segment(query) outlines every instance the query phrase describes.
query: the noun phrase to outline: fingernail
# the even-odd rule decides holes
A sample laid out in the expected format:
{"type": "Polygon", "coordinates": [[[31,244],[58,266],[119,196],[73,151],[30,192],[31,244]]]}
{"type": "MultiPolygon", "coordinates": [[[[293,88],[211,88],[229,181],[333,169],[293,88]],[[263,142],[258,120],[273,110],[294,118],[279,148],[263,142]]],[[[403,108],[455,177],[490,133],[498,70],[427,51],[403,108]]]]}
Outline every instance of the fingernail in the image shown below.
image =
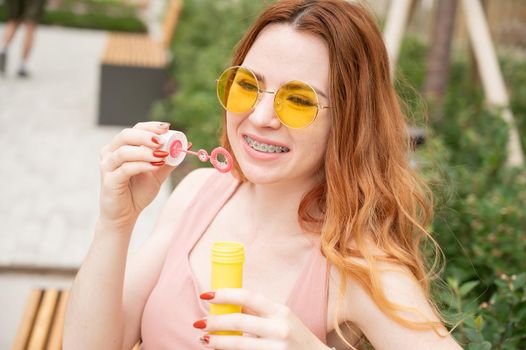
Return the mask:
{"type": "Polygon", "coordinates": [[[161,166],[165,164],[165,161],[159,161],[157,162],[151,162],[152,165],[157,166],[161,166]]]}
{"type": "Polygon", "coordinates": [[[165,122],[161,122],[160,124],[159,122],[159,127],[162,128],[168,128],[170,125],[170,123],[165,122]]]}
{"type": "Polygon", "coordinates": [[[206,319],[203,319],[199,320],[193,323],[193,327],[195,328],[202,329],[206,328],[206,323],[207,325],[206,319]]]}
{"type": "Polygon", "coordinates": [[[214,298],[215,296],[215,292],[205,292],[207,293],[202,293],[200,296],[201,299],[204,300],[210,300],[214,298]]]}
{"type": "Polygon", "coordinates": [[[169,152],[164,151],[160,150],[156,150],[154,151],[153,152],[153,156],[159,158],[163,158],[169,155],[169,152]]]}
{"type": "Polygon", "coordinates": [[[202,344],[209,344],[210,337],[207,335],[205,335],[199,338],[202,344]]]}
{"type": "Polygon", "coordinates": [[[151,139],[152,142],[159,145],[163,144],[165,142],[162,139],[156,136],[153,136],[151,139]]]}

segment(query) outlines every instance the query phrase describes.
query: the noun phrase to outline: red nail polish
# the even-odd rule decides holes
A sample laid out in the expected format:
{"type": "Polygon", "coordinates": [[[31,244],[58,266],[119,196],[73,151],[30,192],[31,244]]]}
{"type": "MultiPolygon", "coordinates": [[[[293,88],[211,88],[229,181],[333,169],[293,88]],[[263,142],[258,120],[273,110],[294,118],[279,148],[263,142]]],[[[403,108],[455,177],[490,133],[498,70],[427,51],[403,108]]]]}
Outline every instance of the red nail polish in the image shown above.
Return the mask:
{"type": "Polygon", "coordinates": [[[155,136],[154,135],[151,139],[152,142],[159,145],[161,144],[160,141],[161,140],[157,137],[155,136]]]}
{"type": "Polygon", "coordinates": [[[202,329],[206,328],[206,325],[207,323],[205,319],[200,319],[202,320],[199,320],[193,323],[193,327],[195,328],[202,329]]]}
{"type": "Polygon", "coordinates": [[[160,150],[157,150],[153,151],[153,153],[154,157],[161,158],[163,158],[169,155],[169,152],[164,151],[160,150]]]}
{"type": "Polygon", "coordinates": [[[203,343],[205,344],[209,344],[210,337],[208,335],[204,335],[204,336],[200,338],[203,343]]]}
{"type": "Polygon", "coordinates": [[[165,164],[165,161],[160,161],[158,162],[151,162],[152,165],[157,166],[161,166],[165,164]]]}
{"type": "Polygon", "coordinates": [[[215,292],[207,292],[205,293],[204,293],[200,295],[200,299],[205,300],[210,300],[214,298],[215,296],[215,292]]]}

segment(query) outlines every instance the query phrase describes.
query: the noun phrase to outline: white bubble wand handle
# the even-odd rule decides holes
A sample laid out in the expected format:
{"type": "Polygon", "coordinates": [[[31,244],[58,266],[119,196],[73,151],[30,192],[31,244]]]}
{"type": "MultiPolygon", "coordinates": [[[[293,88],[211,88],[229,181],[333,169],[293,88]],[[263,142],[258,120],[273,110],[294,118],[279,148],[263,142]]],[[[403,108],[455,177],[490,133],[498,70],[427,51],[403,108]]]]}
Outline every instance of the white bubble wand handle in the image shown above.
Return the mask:
{"type": "Polygon", "coordinates": [[[186,154],[196,155],[201,162],[205,162],[209,161],[217,170],[223,173],[230,171],[232,167],[233,159],[229,152],[225,149],[221,147],[214,148],[209,156],[207,151],[203,149],[199,149],[197,152],[191,151],[192,143],[188,141],[185,134],[179,131],[169,130],[168,132],[159,136],[164,142],[162,149],[170,153],[165,159],[166,164],[173,166],[176,166],[182,163],[186,156],[186,154]],[[218,156],[222,156],[224,160],[219,160],[218,156]]]}

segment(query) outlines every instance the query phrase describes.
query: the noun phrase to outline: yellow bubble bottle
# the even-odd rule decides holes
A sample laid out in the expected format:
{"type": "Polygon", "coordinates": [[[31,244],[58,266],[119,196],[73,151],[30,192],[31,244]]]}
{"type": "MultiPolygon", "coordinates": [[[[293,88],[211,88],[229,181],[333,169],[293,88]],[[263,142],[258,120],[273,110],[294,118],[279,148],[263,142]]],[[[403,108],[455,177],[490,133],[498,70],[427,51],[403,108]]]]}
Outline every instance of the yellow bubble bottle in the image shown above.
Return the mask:
{"type": "MultiPolygon", "coordinates": [[[[221,288],[242,288],[242,283],[244,256],[244,247],[242,243],[227,241],[215,242],[212,247],[211,265],[211,286],[214,291],[221,288]]],[[[210,304],[210,315],[218,315],[232,313],[241,313],[241,306],[228,304],[210,304]]],[[[242,332],[236,331],[218,331],[211,334],[232,335],[242,335],[242,332]]]]}

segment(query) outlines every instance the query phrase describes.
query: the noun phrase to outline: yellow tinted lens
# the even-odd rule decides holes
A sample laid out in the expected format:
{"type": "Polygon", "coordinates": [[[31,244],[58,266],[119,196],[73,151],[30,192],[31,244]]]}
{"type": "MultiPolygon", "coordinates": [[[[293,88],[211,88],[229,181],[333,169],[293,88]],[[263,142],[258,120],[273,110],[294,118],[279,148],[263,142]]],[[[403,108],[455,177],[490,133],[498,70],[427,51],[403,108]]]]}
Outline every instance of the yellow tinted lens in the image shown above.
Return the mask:
{"type": "Polygon", "coordinates": [[[238,113],[246,112],[252,108],[257,101],[258,93],[258,84],[256,78],[249,70],[239,67],[231,67],[224,72],[219,79],[217,85],[217,94],[220,102],[225,109],[231,112],[238,113]]]}
{"type": "Polygon", "coordinates": [[[277,92],[275,100],[275,105],[276,113],[284,125],[293,128],[302,128],[308,126],[316,117],[318,110],[318,100],[316,92],[308,85],[302,82],[296,81],[292,81],[282,86],[277,92]]]}

